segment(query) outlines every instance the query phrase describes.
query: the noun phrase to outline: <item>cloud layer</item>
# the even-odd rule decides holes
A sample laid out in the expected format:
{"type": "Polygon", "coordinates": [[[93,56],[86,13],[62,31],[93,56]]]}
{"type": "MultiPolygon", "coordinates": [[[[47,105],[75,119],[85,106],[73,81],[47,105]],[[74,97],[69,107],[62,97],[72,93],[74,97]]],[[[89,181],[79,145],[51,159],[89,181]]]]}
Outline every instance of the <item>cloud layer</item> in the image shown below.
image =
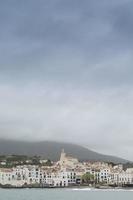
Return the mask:
{"type": "Polygon", "coordinates": [[[0,137],[27,140],[55,140],[72,142],[82,144],[97,151],[121,156],[132,160],[132,155],[133,151],[132,146],[133,137],[132,133],[133,129],[132,120],[133,106],[132,108],[133,96],[133,80],[132,78],[133,70],[132,66],[133,62],[133,48],[132,44],[133,40],[133,2],[130,0],[114,0],[110,1],[106,0],[83,0],[82,2],[79,0],[46,0],[30,1],[22,2],[5,0],[0,2],[0,89],[0,137]]]}

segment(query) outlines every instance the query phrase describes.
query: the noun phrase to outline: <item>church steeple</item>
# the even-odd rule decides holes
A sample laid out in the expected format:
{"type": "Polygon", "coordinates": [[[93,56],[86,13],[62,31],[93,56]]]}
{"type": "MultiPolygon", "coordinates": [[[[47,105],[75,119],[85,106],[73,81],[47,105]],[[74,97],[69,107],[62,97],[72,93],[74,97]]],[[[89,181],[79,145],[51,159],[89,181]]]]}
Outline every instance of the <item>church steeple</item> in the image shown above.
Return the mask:
{"type": "Polygon", "coordinates": [[[64,153],[64,149],[63,148],[61,153],[64,153]]]}
{"type": "Polygon", "coordinates": [[[60,161],[64,161],[65,157],[66,157],[66,153],[65,153],[64,149],[62,149],[60,159],[60,161]]]}

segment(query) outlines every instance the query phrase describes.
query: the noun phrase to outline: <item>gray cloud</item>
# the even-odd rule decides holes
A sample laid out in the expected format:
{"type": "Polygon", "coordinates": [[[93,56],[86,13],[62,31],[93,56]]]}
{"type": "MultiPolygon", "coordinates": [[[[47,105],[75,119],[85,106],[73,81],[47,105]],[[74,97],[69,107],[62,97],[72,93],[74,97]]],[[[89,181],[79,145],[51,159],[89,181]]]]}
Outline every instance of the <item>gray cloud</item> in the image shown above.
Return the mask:
{"type": "Polygon", "coordinates": [[[20,2],[15,0],[11,1],[0,1],[0,89],[0,137],[5,138],[9,138],[35,140],[48,139],[53,140],[57,139],[61,141],[71,141],[74,137],[74,142],[79,143],[104,153],[115,154],[131,159],[133,151],[131,147],[132,135],[133,128],[132,123],[132,99],[133,101],[132,87],[133,83],[132,78],[133,69],[132,68],[133,60],[132,55],[133,51],[132,42],[132,12],[132,0],[127,0],[109,1],[87,0],[81,1],[77,0],[33,1],[29,0],[20,2]]]}

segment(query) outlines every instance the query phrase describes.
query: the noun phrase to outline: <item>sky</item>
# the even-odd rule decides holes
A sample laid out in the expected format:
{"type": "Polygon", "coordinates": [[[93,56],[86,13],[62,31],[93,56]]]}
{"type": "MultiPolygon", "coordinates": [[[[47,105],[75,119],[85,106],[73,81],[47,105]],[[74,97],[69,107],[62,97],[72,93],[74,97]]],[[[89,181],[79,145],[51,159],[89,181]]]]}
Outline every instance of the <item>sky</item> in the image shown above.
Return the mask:
{"type": "Polygon", "coordinates": [[[132,160],[133,150],[133,80],[132,76],[133,72],[133,0],[39,0],[1,0],[0,3],[0,138],[31,141],[37,141],[46,140],[70,142],[80,144],[98,152],[107,154],[120,156],[127,159],[132,160]]]}

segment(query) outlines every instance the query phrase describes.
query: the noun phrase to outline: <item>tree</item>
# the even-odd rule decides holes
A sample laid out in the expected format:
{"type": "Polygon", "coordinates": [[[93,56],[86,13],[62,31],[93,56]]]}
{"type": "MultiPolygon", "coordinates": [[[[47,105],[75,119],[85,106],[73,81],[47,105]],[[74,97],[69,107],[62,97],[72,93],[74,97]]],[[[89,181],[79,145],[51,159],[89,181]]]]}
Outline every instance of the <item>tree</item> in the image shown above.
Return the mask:
{"type": "Polygon", "coordinates": [[[48,166],[52,166],[51,160],[49,158],[46,163],[43,165],[48,166]]]}
{"type": "Polygon", "coordinates": [[[32,159],[32,164],[37,165],[41,164],[40,163],[40,159],[39,156],[34,156],[32,159]]]}
{"type": "Polygon", "coordinates": [[[88,183],[86,184],[94,183],[95,180],[94,175],[88,172],[82,176],[82,183],[88,183]]]}

